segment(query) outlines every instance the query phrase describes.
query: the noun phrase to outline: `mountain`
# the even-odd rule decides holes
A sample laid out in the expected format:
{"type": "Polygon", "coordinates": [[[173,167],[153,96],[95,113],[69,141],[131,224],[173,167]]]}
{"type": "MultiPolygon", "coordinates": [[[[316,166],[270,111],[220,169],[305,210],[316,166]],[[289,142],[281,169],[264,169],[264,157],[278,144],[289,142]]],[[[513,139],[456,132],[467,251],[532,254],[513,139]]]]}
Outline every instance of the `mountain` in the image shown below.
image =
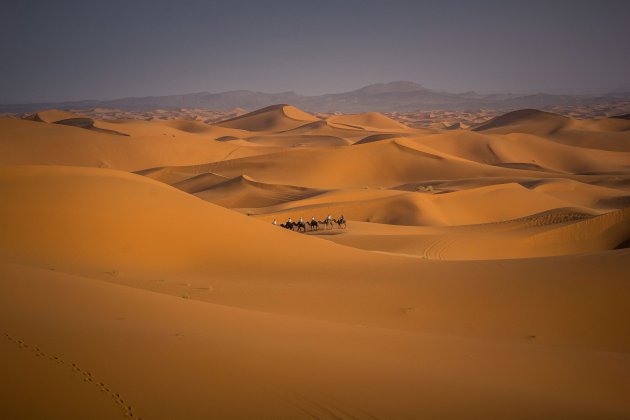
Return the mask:
{"type": "Polygon", "coordinates": [[[138,97],[130,97],[111,100],[89,100],[66,102],[0,105],[0,112],[32,112],[45,109],[115,108],[125,110],[147,110],[159,108],[197,108],[215,110],[222,110],[240,107],[249,111],[280,103],[290,103],[309,112],[364,112],[368,111],[395,112],[438,109],[451,110],[490,108],[507,111],[524,108],[542,108],[552,106],[578,105],[582,106],[630,100],[630,92],[618,92],[601,95],[557,95],[544,93],[523,95],[511,94],[479,94],[474,92],[454,93],[432,90],[414,82],[398,81],[397,82],[373,84],[353,91],[313,96],[300,95],[294,92],[268,93],[240,90],[217,93],[202,92],[178,95],[138,97]]]}

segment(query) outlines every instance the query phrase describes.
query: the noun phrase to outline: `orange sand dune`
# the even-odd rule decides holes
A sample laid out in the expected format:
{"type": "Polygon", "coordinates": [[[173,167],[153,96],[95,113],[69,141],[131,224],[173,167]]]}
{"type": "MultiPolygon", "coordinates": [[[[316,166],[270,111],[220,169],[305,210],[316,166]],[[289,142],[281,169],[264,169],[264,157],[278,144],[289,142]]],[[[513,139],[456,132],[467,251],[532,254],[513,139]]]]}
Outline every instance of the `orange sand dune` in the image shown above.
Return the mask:
{"type": "MultiPolygon", "coordinates": [[[[51,109],[49,110],[43,111],[24,117],[25,120],[70,126],[88,129],[95,131],[104,131],[94,127],[94,120],[91,118],[74,114],[66,111],[51,109]]],[[[110,134],[120,134],[116,132],[110,132],[110,134]]]]}
{"type": "Polygon", "coordinates": [[[545,171],[566,172],[575,174],[601,172],[628,172],[630,165],[630,153],[626,152],[587,149],[560,144],[541,137],[525,134],[486,135],[467,131],[461,131],[422,137],[415,141],[439,151],[476,162],[494,165],[518,165],[522,167],[545,171]]]}
{"type": "MultiPolygon", "coordinates": [[[[182,181],[173,183],[173,186],[183,191],[193,194],[206,190],[229,180],[228,178],[212,173],[205,173],[189,178],[185,179],[182,181]]],[[[156,174],[147,173],[146,176],[156,179],[156,174]]],[[[161,181],[165,182],[162,177],[161,181]]]]}
{"type": "Polygon", "coordinates": [[[53,109],[48,109],[50,110],[41,111],[26,117],[25,119],[35,121],[49,123],[56,123],[64,120],[68,120],[73,119],[82,118],[81,116],[74,114],[70,112],[61,110],[53,109]]]}
{"type": "Polygon", "coordinates": [[[536,136],[524,134],[490,135],[461,131],[439,134],[391,138],[392,134],[385,134],[385,138],[369,136],[354,147],[334,149],[326,151],[298,150],[261,156],[256,156],[192,168],[178,168],[179,171],[188,171],[192,174],[211,171],[230,177],[247,174],[269,183],[292,184],[322,188],[373,186],[383,186],[388,187],[416,180],[446,180],[477,176],[492,177],[503,176],[544,178],[549,176],[573,178],[577,175],[601,173],[623,174],[630,170],[630,156],[629,152],[595,150],[565,145],[536,136]]]}
{"type": "Polygon", "coordinates": [[[560,131],[549,137],[554,141],[560,143],[583,148],[616,151],[630,152],[630,124],[626,124],[625,130],[615,131],[610,131],[604,130],[600,131],[580,129],[581,127],[575,129],[571,128],[560,131]]]}
{"type": "Polygon", "coordinates": [[[630,282],[630,128],[624,120],[575,120],[529,109],[510,113],[471,130],[420,130],[408,128],[378,113],[314,117],[289,105],[276,105],[216,124],[200,123],[190,110],[161,110],[144,115],[151,121],[90,119],[90,127],[59,111],[44,111],[31,120],[0,118],[0,359],[0,418],[298,418],[545,419],[549,418],[618,419],[630,417],[630,282]],[[347,227],[297,233],[271,224],[272,219],[324,217],[347,217],[347,227]]]}
{"type": "Polygon", "coordinates": [[[378,132],[366,132],[364,129],[336,126],[331,125],[328,120],[320,120],[300,126],[296,128],[282,132],[281,134],[292,135],[296,135],[301,134],[317,136],[328,136],[346,139],[351,142],[364,137],[368,134],[375,134],[378,132]]]}
{"type": "Polygon", "coordinates": [[[567,126],[571,120],[570,118],[547,112],[541,111],[534,109],[524,109],[515,111],[496,117],[489,121],[472,129],[475,131],[489,131],[493,133],[507,134],[516,132],[532,134],[550,134],[567,126]]]}
{"type": "Polygon", "coordinates": [[[235,159],[229,162],[221,162],[192,166],[188,168],[173,168],[180,172],[189,172],[191,176],[210,171],[229,177],[247,174],[263,182],[306,186],[316,188],[346,188],[370,186],[377,187],[389,187],[420,179],[454,179],[482,174],[486,176],[545,176],[529,170],[516,169],[485,165],[460,158],[448,156],[443,153],[425,148],[426,151],[418,150],[416,144],[405,144],[398,138],[349,147],[324,150],[294,150],[257,157],[235,159]]]}
{"type": "Polygon", "coordinates": [[[194,134],[171,128],[165,125],[141,122],[117,123],[96,123],[97,127],[128,135],[122,136],[117,134],[87,130],[77,127],[4,118],[0,118],[0,164],[49,164],[103,167],[127,170],[137,170],[160,166],[183,165],[221,160],[268,152],[265,148],[245,148],[215,141],[201,134],[194,134]]]}
{"type": "MultiPolygon", "coordinates": [[[[248,208],[265,207],[282,203],[294,201],[320,194],[318,190],[301,187],[282,185],[276,185],[259,182],[246,175],[243,175],[218,184],[210,185],[205,189],[197,191],[193,194],[202,199],[225,207],[234,208],[248,208]]],[[[183,182],[175,185],[178,189],[183,182]]]]}
{"type": "Polygon", "coordinates": [[[550,177],[545,179],[537,178],[510,178],[502,177],[478,178],[438,181],[427,181],[412,183],[394,187],[392,189],[404,191],[412,191],[429,192],[440,194],[475,188],[501,184],[518,184],[524,187],[578,206],[603,210],[630,207],[630,192],[624,188],[624,183],[602,181],[601,177],[579,176],[580,181],[572,179],[550,177]]]}
{"type": "MultiPolygon", "coordinates": [[[[211,138],[216,139],[228,136],[233,136],[235,137],[248,135],[248,131],[235,129],[219,127],[202,123],[198,121],[182,120],[175,120],[159,121],[159,120],[148,123],[151,125],[162,125],[177,129],[177,130],[189,133],[198,133],[210,136],[211,138]]],[[[146,123],[139,122],[138,121],[121,123],[132,131],[137,125],[137,132],[139,133],[146,134],[148,128],[146,123]]],[[[103,121],[99,124],[105,124],[103,121]]],[[[122,124],[120,123],[113,123],[116,124],[122,124]]]]}
{"type": "Polygon", "coordinates": [[[495,118],[475,128],[474,131],[497,134],[524,133],[545,136],[549,139],[564,144],[586,148],[630,152],[630,122],[626,120],[608,118],[597,120],[575,120],[555,114],[534,110],[519,110],[495,118]]]}
{"type": "MultiPolygon", "coordinates": [[[[308,216],[314,215],[322,219],[326,214],[343,215],[350,220],[402,225],[433,226],[452,226],[500,222],[523,217],[558,208],[575,208],[574,203],[564,201],[549,195],[537,193],[518,184],[499,184],[484,187],[474,188],[443,194],[434,194],[418,192],[365,191],[362,198],[355,193],[348,197],[342,192],[327,194],[262,209],[247,209],[248,213],[260,215],[264,220],[269,221],[273,218],[284,220],[289,217],[308,216]]],[[[583,207],[574,209],[582,214],[598,214],[596,210],[583,207]]]]}
{"type": "Polygon", "coordinates": [[[389,140],[399,138],[402,136],[399,134],[385,133],[387,134],[376,134],[367,136],[356,142],[353,144],[357,145],[375,142],[385,140],[389,140]]]}
{"type": "MultiPolygon", "coordinates": [[[[133,414],[133,418],[259,418],[267,414],[276,418],[414,418],[439,419],[512,417],[517,411],[519,418],[622,418],[630,409],[627,402],[629,363],[627,354],[538,344],[546,338],[541,331],[530,331],[520,344],[410,333],[363,326],[312,321],[245,310],[120,286],[88,278],[28,267],[0,264],[3,279],[0,315],[4,319],[22,319],[6,326],[0,345],[3,356],[2,390],[7,398],[1,409],[7,416],[52,417],[114,417],[133,414]],[[579,365],[579,381],[574,376],[575,368],[579,365]],[[37,396],[26,403],[24,395],[37,396]],[[24,362],[27,367],[4,361],[24,362]]],[[[408,316],[419,309],[408,308],[397,316],[408,316]]]]}
{"type": "Polygon", "coordinates": [[[377,112],[371,112],[369,113],[346,115],[334,115],[327,118],[326,122],[331,126],[337,128],[341,128],[360,129],[370,131],[410,131],[412,129],[377,112]]]}
{"type": "Polygon", "coordinates": [[[553,179],[549,180],[540,180],[532,184],[533,190],[537,192],[552,196],[581,206],[589,207],[595,209],[617,209],[630,207],[630,194],[626,191],[621,191],[606,187],[587,184],[565,179],[560,180],[553,179]]]}
{"type": "Polygon", "coordinates": [[[298,135],[290,135],[291,131],[280,134],[274,134],[263,136],[254,136],[246,138],[246,142],[261,145],[275,147],[321,147],[344,146],[351,144],[350,140],[341,137],[322,135],[312,135],[308,134],[298,135]]]}
{"type": "Polygon", "coordinates": [[[96,126],[98,127],[122,132],[135,138],[159,138],[159,136],[165,136],[177,139],[178,137],[189,138],[200,138],[206,140],[214,140],[228,136],[239,138],[245,136],[249,135],[249,132],[242,130],[213,126],[195,121],[177,120],[153,120],[149,121],[137,120],[118,120],[116,121],[97,121],[96,126]]]}
{"type": "MultiPolygon", "coordinates": [[[[205,202],[180,191],[144,177],[104,169],[23,166],[3,168],[0,173],[0,191],[5,198],[1,207],[2,232],[0,250],[3,260],[64,272],[70,272],[138,288],[240,307],[300,317],[415,331],[519,341],[531,331],[540,333],[548,343],[625,351],[630,348],[625,325],[613,322],[626,308],[630,290],[617,281],[626,274],[619,266],[628,267],[627,251],[592,257],[610,261],[608,265],[589,268],[590,257],[566,257],[573,265],[571,270],[544,260],[515,260],[509,263],[492,262],[433,264],[425,260],[368,253],[284,230],[205,202]],[[537,313],[526,319],[521,314],[531,312],[530,300],[553,292],[561,283],[564,295],[563,304],[537,307],[537,313]],[[583,323],[596,317],[605,330],[588,331],[583,323]],[[492,295],[489,291],[501,283],[509,289],[509,295],[492,295]],[[463,280],[467,279],[466,294],[453,294],[453,286],[463,280]],[[401,316],[400,307],[422,308],[421,312],[401,316]],[[582,300],[584,291],[590,289],[593,309],[582,300]],[[313,259],[325,258],[325,263],[308,264],[313,259]],[[485,310],[478,312],[481,295],[485,310]],[[473,320],[461,314],[477,313],[473,320]],[[510,272],[509,288],[503,278],[510,272]],[[600,275],[592,277],[593,270],[600,270],[600,275]]],[[[596,229],[604,231],[605,223],[596,229]]]]}
{"type": "Polygon", "coordinates": [[[274,131],[289,130],[319,120],[318,118],[289,105],[281,104],[283,105],[275,105],[224,121],[216,124],[217,126],[257,132],[262,131],[274,131]]]}
{"type": "Polygon", "coordinates": [[[312,233],[337,243],[363,249],[431,259],[464,260],[536,257],[562,255],[611,250],[630,240],[630,209],[616,211],[591,218],[588,214],[583,213],[576,209],[566,208],[551,210],[512,221],[487,225],[481,225],[454,227],[419,227],[402,226],[395,228],[391,225],[385,225],[353,221],[342,234],[336,231],[320,231],[312,233]]]}

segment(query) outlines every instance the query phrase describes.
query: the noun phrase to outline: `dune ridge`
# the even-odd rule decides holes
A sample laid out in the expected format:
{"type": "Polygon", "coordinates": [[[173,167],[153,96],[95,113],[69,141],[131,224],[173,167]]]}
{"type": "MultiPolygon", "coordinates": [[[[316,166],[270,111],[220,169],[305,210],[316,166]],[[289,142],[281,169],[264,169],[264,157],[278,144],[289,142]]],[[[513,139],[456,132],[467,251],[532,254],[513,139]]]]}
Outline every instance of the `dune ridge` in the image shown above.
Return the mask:
{"type": "Polygon", "coordinates": [[[287,104],[282,104],[278,105],[274,105],[220,122],[214,125],[229,128],[233,128],[250,131],[274,131],[287,130],[298,127],[305,124],[314,122],[320,120],[318,118],[287,104]]]}

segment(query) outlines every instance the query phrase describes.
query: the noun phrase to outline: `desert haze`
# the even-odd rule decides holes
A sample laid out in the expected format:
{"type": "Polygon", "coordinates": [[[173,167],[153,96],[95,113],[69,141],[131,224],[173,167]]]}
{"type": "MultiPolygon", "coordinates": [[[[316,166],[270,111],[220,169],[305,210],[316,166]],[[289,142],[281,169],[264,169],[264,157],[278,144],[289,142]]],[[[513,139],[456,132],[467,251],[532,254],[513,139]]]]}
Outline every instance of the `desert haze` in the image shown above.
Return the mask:
{"type": "Polygon", "coordinates": [[[314,115],[287,104],[231,114],[214,123],[177,118],[103,119],[50,109],[21,118],[0,117],[0,364],[1,418],[152,418],[517,419],[630,419],[630,120],[623,118],[576,119],[528,108],[484,119],[468,128],[411,127],[379,113],[314,115]]]}

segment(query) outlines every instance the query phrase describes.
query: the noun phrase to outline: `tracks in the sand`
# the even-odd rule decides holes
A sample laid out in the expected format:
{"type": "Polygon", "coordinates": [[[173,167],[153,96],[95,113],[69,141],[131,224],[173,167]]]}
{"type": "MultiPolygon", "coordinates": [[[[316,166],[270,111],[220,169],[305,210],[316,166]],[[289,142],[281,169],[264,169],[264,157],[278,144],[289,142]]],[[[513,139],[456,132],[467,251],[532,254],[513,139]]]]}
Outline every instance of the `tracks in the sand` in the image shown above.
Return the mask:
{"type": "Polygon", "coordinates": [[[25,351],[30,351],[34,356],[46,359],[53,363],[57,364],[61,368],[71,370],[74,374],[79,376],[83,381],[97,387],[102,392],[106,393],[112,398],[113,402],[120,407],[125,417],[141,420],[135,413],[133,407],[118,393],[113,390],[106,383],[95,378],[91,372],[82,368],[75,363],[64,359],[58,356],[50,354],[42,350],[40,347],[28,344],[22,340],[15,337],[5,332],[3,336],[6,340],[16,345],[21,349],[25,351]]]}

